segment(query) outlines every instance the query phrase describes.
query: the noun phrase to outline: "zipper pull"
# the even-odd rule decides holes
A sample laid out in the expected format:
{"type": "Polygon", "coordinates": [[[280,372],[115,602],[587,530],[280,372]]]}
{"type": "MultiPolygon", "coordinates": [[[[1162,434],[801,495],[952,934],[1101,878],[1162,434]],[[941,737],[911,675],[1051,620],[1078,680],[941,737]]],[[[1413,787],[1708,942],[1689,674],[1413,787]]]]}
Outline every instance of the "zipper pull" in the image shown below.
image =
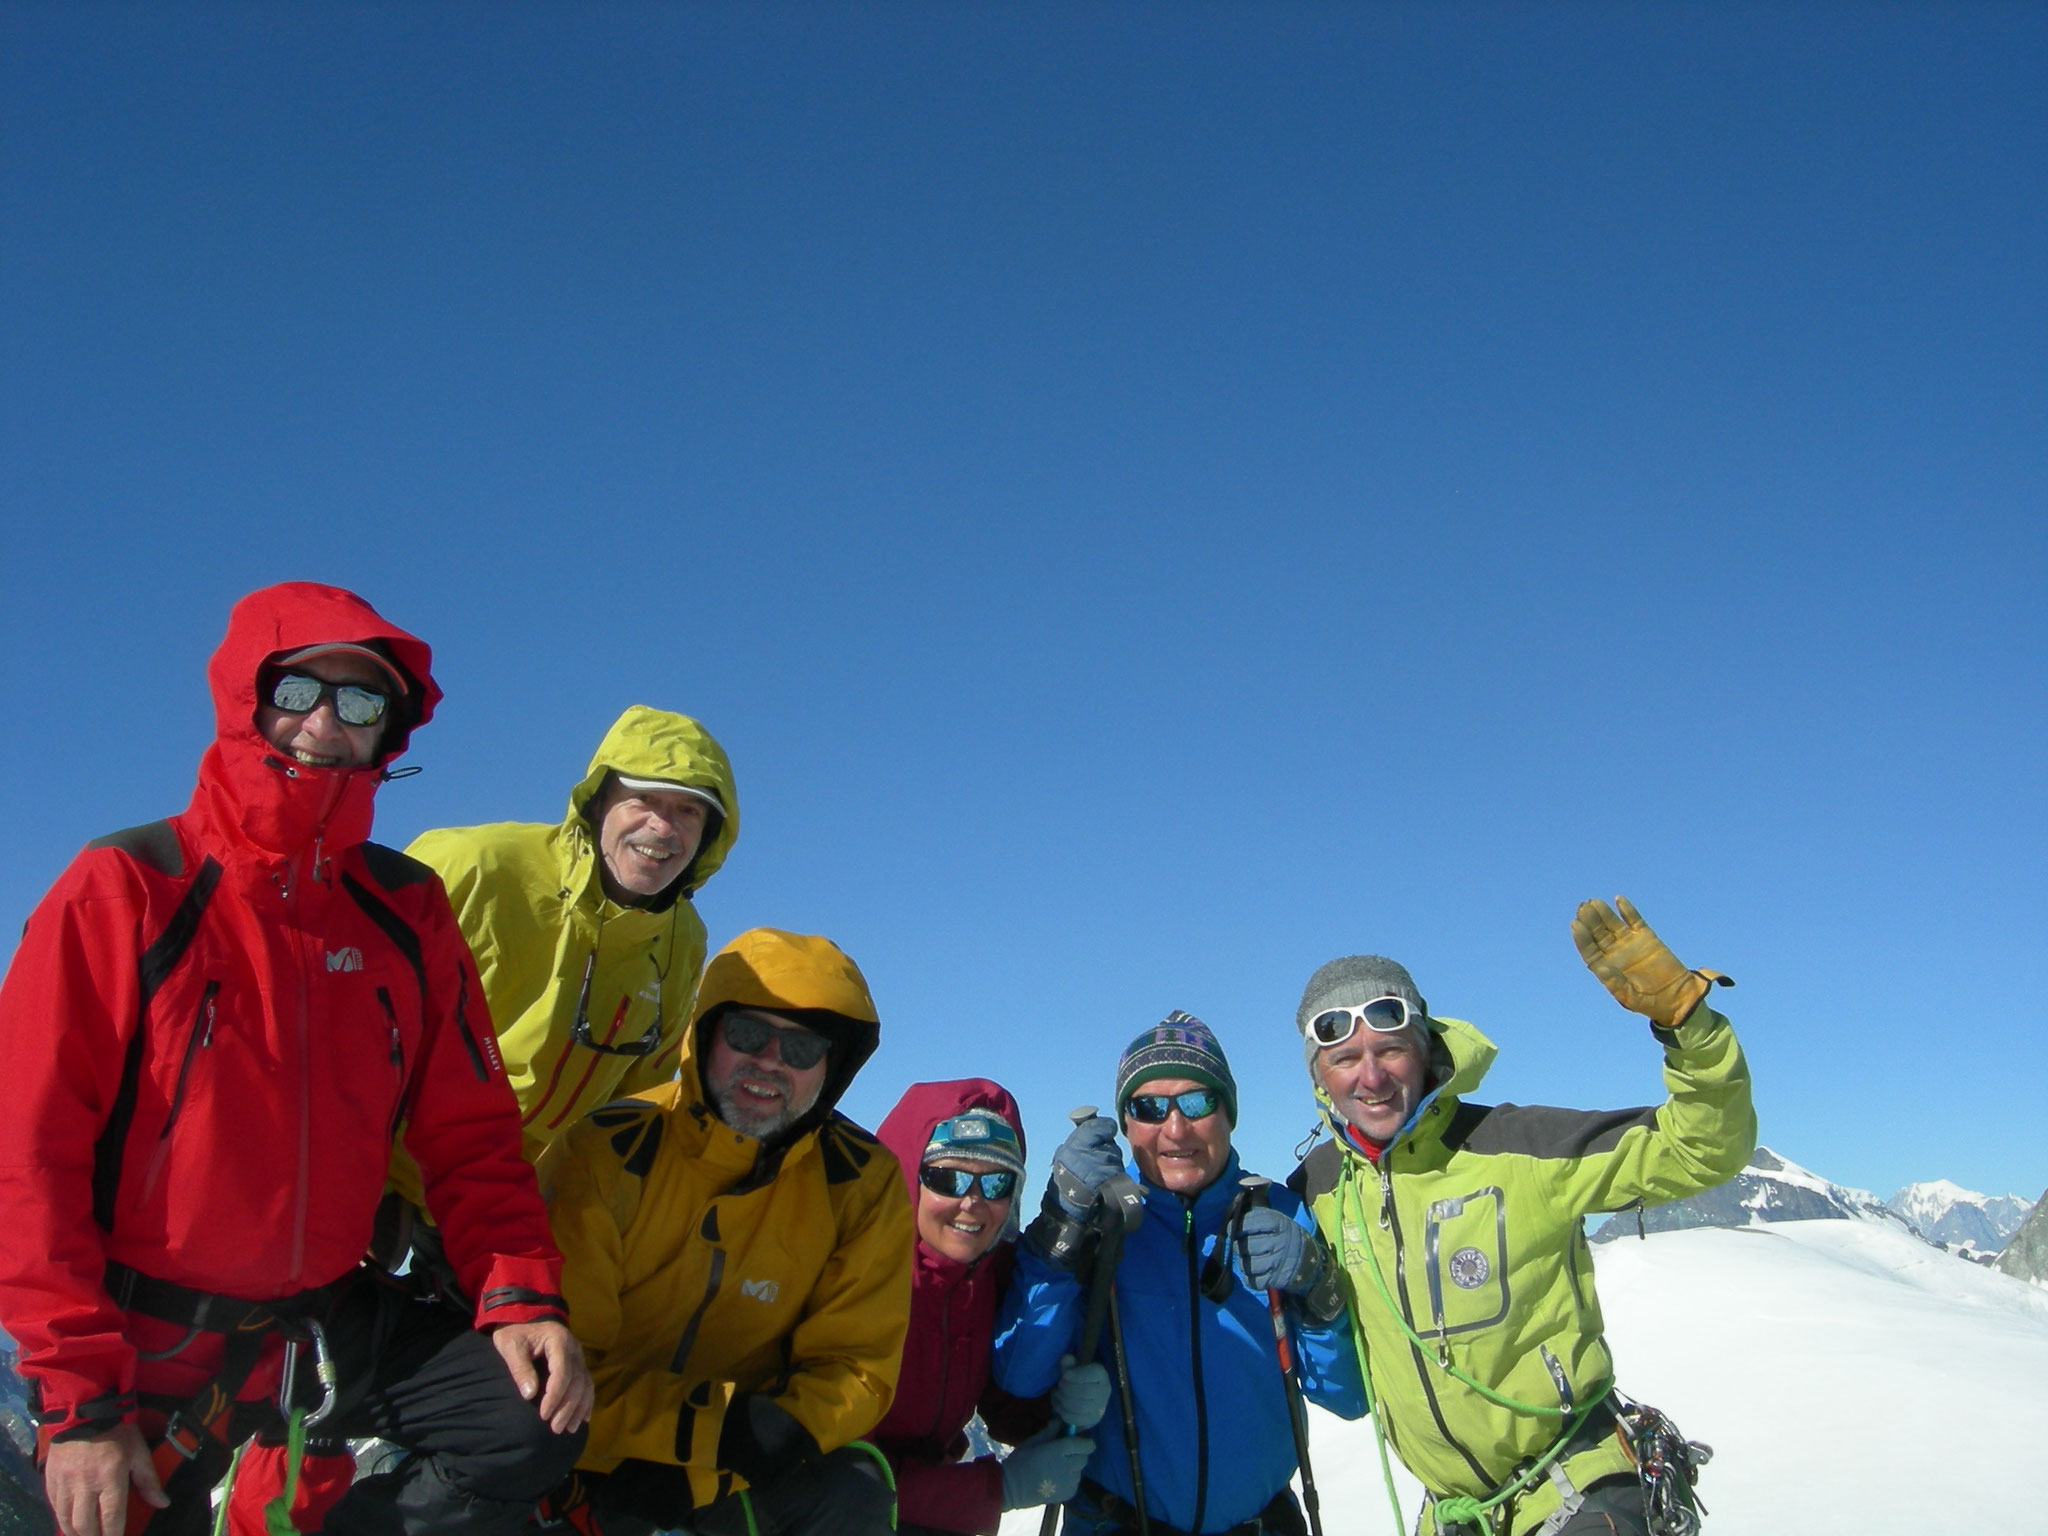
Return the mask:
{"type": "Polygon", "coordinates": [[[214,986],[210,985],[205,996],[205,1020],[200,1040],[201,1049],[210,1048],[216,1020],[216,991],[214,986]]]}
{"type": "Polygon", "coordinates": [[[1382,1189],[1382,1201],[1378,1221],[1379,1229],[1388,1230],[1391,1225],[1393,1203],[1390,1171],[1383,1167],[1378,1170],[1382,1189]]]}

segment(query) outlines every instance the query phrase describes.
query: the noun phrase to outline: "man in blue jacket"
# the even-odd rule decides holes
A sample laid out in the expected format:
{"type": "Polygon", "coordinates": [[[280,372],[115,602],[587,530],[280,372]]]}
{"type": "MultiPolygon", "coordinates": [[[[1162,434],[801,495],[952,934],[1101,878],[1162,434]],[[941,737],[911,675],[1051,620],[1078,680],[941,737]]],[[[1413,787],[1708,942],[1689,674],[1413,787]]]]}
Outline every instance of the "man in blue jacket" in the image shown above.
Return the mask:
{"type": "MultiPolygon", "coordinates": [[[[1242,1172],[1230,1142],[1237,1112],[1237,1088],[1219,1043],[1202,1021],[1178,1011],[1134,1040],[1118,1064],[1114,1122],[1100,1115],[1079,1124],[1057,1153],[1043,1208],[1020,1242],[1017,1269],[999,1321],[993,1372],[1003,1390],[1025,1397],[1046,1393],[1058,1379],[1062,1356],[1078,1352],[1092,1252],[1090,1225],[1106,1183],[1124,1170],[1114,1139],[1121,1123],[1144,1196],[1144,1221],[1124,1241],[1113,1290],[1137,1428],[1135,1455],[1115,1407],[1100,1421],[1079,1496],[1067,1506],[1067,1532],[1101,1536],[1138,1529],[1136,1465],[1151,1536],[1295,1536],[1304,1526],[1289,1486],[1297,1460],[1267,1291],[1281,1291],[1305,1395],[1345,1418],[1359,1418],[1366,1404],[1340,1276],[1300,1201],[1282,1186],[1270,1189],[1271,1208],[1251,1207],[1239,1197],[1242,1172]]],[[[1097,1356],[1114,1367],[1111,1333],[1105,1329],[1097,1356]]]]}

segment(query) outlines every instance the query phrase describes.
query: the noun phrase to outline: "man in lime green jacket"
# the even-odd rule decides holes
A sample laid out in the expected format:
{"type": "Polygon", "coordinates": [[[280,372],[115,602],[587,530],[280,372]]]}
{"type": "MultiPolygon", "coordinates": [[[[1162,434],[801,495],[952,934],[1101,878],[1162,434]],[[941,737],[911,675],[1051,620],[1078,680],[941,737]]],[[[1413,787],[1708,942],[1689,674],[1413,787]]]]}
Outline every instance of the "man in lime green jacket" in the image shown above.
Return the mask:
{"type": "Polygon", "coordinates": [[[1514,1536],[1648,1533],[1650,1495],[1691,1514],[1689,1453],[1662,1416],[1618,1396],[1582,1220],[1588,1214],[1685,1197],[1727,1180],[1747,1162],[1757,1131],[1746,1064],[1727,1019],[1704,1004],[1716,972],[1687,970],[1626,901],[1583,903],[1572,926],[1582,957],[1623,1006],[1647,1017],[1663,1050],[1667,1101],[1654,1108],[1599,1112],[1467,1102],[1496,1054],[1492,1043],[1465,1021],[1433,1018],[1405,967],[1379,956],[1350,956],[1322,966],[1308,982],[1297,1018],[1318,1100],[1337,1139],[1314,1150],[1293,1178],[1350,1278],[1352,1313],[1381,1431],[1429,1497],[1420,1530],[1514,1536]],[[1661,1462],[1681,1464],[1638,1481],[1637,1460],[1655,1470],[1661,1462]]]}
{"type": "MultiPolygon", "coordinates": [[[[524,1153],[531,1163],[591,1109],[673,1079],[705,959],[706,931],[691,898],[724,861],[738,835],[739,815],[732,770],[723,750],[697,720],[635,704],[605,733],[559,824],[502,823],[427,831],[407,851],[439,873],[479,969],[507,1074],[519,1099],[524,1153]]],[[[417,1172],[402,1150],[392,1165],[392,1187],[415,1208],[422,1204],[417,1172]]]]}

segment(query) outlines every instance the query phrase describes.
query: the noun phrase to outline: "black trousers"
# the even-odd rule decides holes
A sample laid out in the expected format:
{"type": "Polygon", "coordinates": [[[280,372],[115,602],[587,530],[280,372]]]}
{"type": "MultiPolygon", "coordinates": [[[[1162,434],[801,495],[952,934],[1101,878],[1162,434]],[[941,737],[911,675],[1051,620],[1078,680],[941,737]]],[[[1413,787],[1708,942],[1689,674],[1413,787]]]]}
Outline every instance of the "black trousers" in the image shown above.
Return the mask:
{"type": "MultiPolygon", "coordinates": [[[[862,1451],[843,1447],[810,1467],[793,1467],[787,1476],[752,1486],[744,1497],[751,1502],[754,1529],[761,1536],[892,1536],[893,1497],[872,1458],[862,1451]]],[[[688,1472],[684,1468],[629,1460],[594,1489],[593,1500],[604,1536],[649,1536],[657,1530],[689,1531],[696,1536],[749,1536],[748,1511],[742,1495],[733,1494],[692,1510],[688,1472]]]]}
{"type": "Polygon", "coordinates": [[[341,1384],[340,1406],[316,1431],[324,1442],[378,1436],[410,1452],[395,1468],[360,1479],[329,1513],[323,1529],[336,1536],[518,1536],[538,1499],[567,1476],[584,1447],[584,1430],[557,1436],[540,1417],[536,1404],[521,1397],[490,1338],[474,1329],[469,1318],[438,1301],[423,1300],[367,1271],[337,1307],[327,1329],[341,1384]]]}

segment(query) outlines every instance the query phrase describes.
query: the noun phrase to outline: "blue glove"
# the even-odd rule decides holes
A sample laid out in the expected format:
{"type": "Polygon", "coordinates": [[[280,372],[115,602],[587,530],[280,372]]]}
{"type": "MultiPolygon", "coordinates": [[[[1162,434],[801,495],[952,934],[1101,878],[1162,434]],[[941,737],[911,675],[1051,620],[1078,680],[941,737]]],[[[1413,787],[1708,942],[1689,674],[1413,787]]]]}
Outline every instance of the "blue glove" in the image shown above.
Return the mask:
{"type": "Polygon", "coordinates": [[[1002,1509],[1007,1511],[1036,1505],[1065,1503],[1077,1494],[1084,1467],[1094,1451],[1094,1441],[1086,1436],[1060,1437],[1056,1424],[1020,1445],[1002,1463],[1002,1509]]]}
{"type": "Polygon", "coordinates": [[[1050,1404],[1054,1415],[1061,1423],[1085,1430],[1095,1425],[1102,1417],[1108,1404],[1111,1386],[1107,1367],[1099,1361],[1077,1366],[1074,1355],[1062,1356],[1060,1378],[1051,1393],[1050,1404]]]}
{"type": "Polygon", "coordinates": [[[1060,1207],[1076,1221],[1087,1221],[1100,1201],[1100,1187],[1123,1170],[1123,1162],[1116,1143],[1116,1124],[1109,1118],[1097,1115],[1078,1124],[1054,1155],[1050,1190],[1060,1207]]]}
{"type": "Polygon", "coordinates": [[[1241,1214],[1237,1238],[1233,1245],[1233,1260],[1246,1286],[1257,1293],[1277,1288],[1295,1294],[1307,1293],[1322,1275],[1326,1258],[1321,1243],[1286,1214],[1268,1207],[1252,1207],[1241,1214]]]}

